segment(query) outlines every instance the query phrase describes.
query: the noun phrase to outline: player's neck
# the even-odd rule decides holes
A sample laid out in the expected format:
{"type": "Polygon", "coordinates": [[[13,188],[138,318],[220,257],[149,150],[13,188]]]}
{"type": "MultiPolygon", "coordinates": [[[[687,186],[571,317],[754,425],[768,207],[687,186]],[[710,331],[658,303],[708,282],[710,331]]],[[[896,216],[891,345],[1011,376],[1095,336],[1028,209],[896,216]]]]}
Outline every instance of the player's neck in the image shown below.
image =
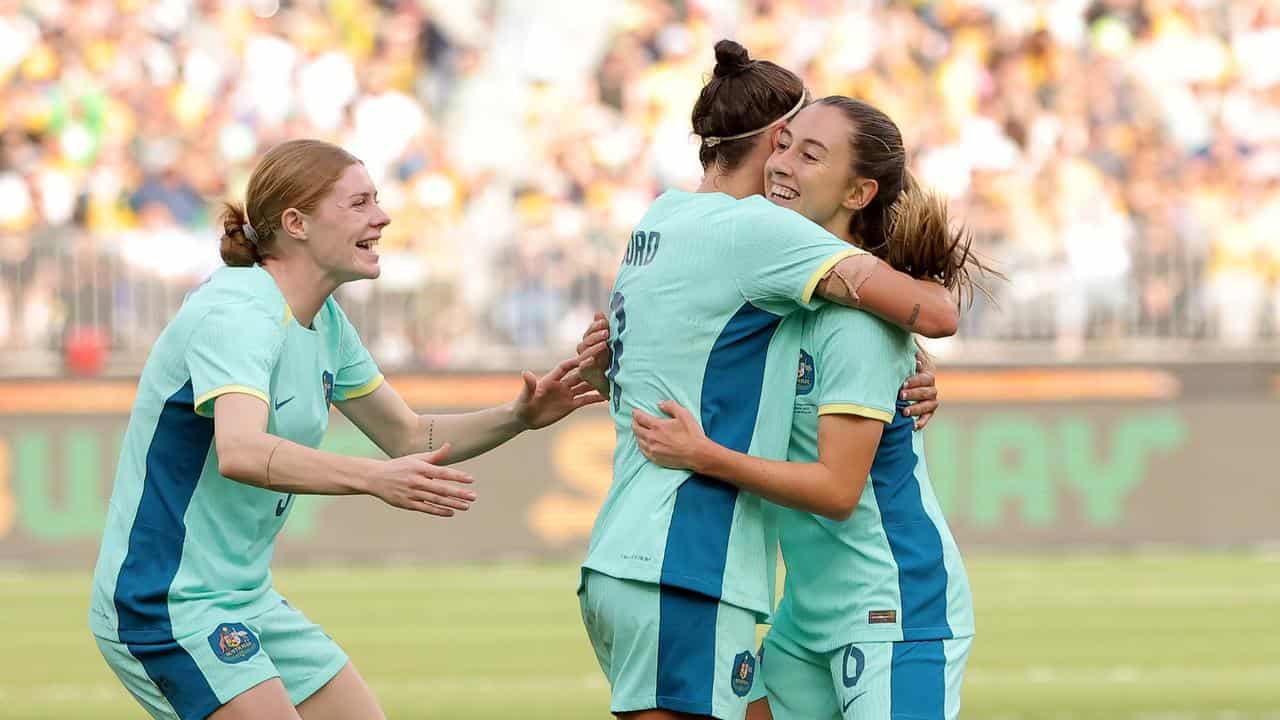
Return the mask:
{"type": "Polygon", "coordinates": [[[851,216],[839,213],[822,223],[823,228],[836,237],[852,245],[859,246],[854,236],[851,231],[851,216]]]}
{"type": "Polygon", "coordinates": [[[717,192],[726,194],[737,199],[743,199],[750,196],[762,194],[763,188],[760,173],[749,173],[738,171],[727,173],[722,173],[709,168],[697,189],[698,193],[711,192],[717,192]]]}
{"type": "Polygon", "coordinates": [[[263,264],[264,269],[272,276],[297,322],[304,327],[312,327],[312,322],[327,298],[336,290],[337,286],[320,268],[311,265],[294,262],[288,263],[268,258],[263,264]]]}

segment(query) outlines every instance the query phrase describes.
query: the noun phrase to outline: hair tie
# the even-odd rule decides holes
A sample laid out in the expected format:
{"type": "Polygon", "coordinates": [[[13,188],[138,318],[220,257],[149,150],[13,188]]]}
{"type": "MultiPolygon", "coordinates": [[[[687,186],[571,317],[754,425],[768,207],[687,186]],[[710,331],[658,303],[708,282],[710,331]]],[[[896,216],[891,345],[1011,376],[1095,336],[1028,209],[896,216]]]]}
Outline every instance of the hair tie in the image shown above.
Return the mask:
{"type": "Polygon", "coordinates": [[[734,77],[751,68],[755,67],[760,61],[756,59],[750,59],[735,68],[729,70],[719,77],[721,77],[721,79],[734,77]]]}
{"type": "Polygon", "coordinates": [[[259,238],[256,232],[250,223],[246,222],[241,227],[242,232],[251,243],[256,246],[260,243],[259,238]]]}
{"type": "Polygon", "coordinates": [[[790,119],[803,108],[808,96],[807,90],[803,90],[798,104],[781,117],[765,126],[756,130],[724,137],[714,136],[702,137],[702,143],[704,147],[712,148],[723,142],[746,138],[760,134],[780,123],[790,119]]]}

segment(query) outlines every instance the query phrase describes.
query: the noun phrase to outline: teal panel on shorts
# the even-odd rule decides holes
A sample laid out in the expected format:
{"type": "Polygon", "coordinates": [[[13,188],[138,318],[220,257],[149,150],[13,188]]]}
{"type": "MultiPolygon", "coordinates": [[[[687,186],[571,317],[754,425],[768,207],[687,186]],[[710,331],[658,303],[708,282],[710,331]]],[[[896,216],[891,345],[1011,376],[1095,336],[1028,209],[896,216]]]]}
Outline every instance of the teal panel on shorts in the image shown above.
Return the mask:
{"type": "Polygon", "coordinates": [[[947,720],[954,720],[960,717],[961,697],[961,692],[966,664],[972,647],[973,636],[942,641],[946,660],[946,693],[944,709],[947,720]]]}
{"type": "Polygon", "coordinates": [[[748,697],[756,678],[754,646],[756,618],[754,612],[694,593],[633,580],[623,580],[590,570],[585,571],[579,594],[584,625],[600,665],[611,686],[611,713],[658,709],[712,716],[721,720],[741,720],[745,715],[748,697]]]}
{"type": "Polygon", "coordinates": [[[244,621],[228,617],[204,631],[179,638],[174,642],[152,644],[126,643],[94,637],[106,661],[126,688],[153,717],[159,720],[202,720],[229,700],[266,681],[279,676],[294,706],[304,701],[331,680],[349,661],[345,653],[316,625],[310,622],[302,613],[282,602],[279,606],[244,621]],[[217,698],[202,706],[172,700],[184,695],[188,686],[209,688],[217,698]],[[191,668],[191,674],[170,675],[162,672],[165,667],[191,668]]]}
{"type": "Polygon", "coordinates": [[[305,615],[282,600],[280,606],[256,618],[262,629],[263,646],[276,668],[293,704],[299,705],[330,681],[349,661],[347,654],[316,624],[310,621],[305,615]]]}
{"type": "Polygon", "coordinates": [[[760,667],[762,690],[752,696],[767,696],[774,720],[955,720],[959,717],[960,697],[964,668],[973,637],[931,641],[855,643],[831,652],[817,653],[807,650],[779,633],[770,632],[763,643],[760,667]]]}
{"type": "Polygon", "coordinates": [[[770,631],[762,643],[759,662],[759,687],[752,695],[752,702],[761,697],[767,697],[775,720],[836,720],[839,716],[839,705],[829,669],[829,653],[814,653],[791,641],[781,634],[770,631]]]}

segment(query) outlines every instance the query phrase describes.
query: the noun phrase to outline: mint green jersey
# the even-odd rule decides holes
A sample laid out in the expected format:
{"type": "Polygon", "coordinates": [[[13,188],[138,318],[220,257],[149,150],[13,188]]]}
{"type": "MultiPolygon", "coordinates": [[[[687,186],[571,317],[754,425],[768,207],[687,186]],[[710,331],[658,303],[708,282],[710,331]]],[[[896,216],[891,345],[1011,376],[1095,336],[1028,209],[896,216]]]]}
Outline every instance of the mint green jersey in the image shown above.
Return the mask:
{"type": "Polygon", "coordinates": [[[221,269],[190,295],[156,342],[143,369],[118,466],[94,580],[89,626],[100,637],[131,643],[166,642],[226,617],[249,617],[281,602],[271,587],[270,563],[275,539],[291,508],[292,497],[221,477],[214,439],[213,402],[226,393],[246,393],[268,403],[268,432],[314,449],[327,429],[330,404],[374,392],[383,378],[336,301],[328,298],[309,329],[296,322],[272,277],[262,267],[221,269]]]}
{"type": "Polygon", "coordinates": [[[824,310],[788,321],[803,324],[789,457],[790,462],[818,461],[818,425],[821,414],[855,414],[886,422],[865,489],[850,519],[840,522],[789,508],[778,508],[781,547],[787,570],[783,595],[774,622],[774,630],[814,652],[827,652],[850,643],[931,640],[972,636],[974,624],[969,585],[959,553],[930,484],[923,451],[923,433],[913,431],[914,420],[898,413],[897,392],[914,369],[916,349],[909,333],[868,314],[824,310]]]}
{"type": "Polygon", "coordinates": [[[776,538],[762,510],[762,500],[715,479],[653,464],[642,456],[631,430],[633,407],[659,416],[658,403],[670,398],[691,411],[711,438],[736,450],[779,460],[785,456],[798,337],[774,335],[783,316],[818,307],[812,296],[819,281],[840,259],[859,252],[793,211],[775,206],[757,195],[740,201],[724,194],[669,191],[655,201],[634,232],[616,280],[609,311],[613,363],[608,373],[616,435],[612,483],[593,530],[585,567],[611,576],[690,590],[765,615],[771,610],[776,538]]]}

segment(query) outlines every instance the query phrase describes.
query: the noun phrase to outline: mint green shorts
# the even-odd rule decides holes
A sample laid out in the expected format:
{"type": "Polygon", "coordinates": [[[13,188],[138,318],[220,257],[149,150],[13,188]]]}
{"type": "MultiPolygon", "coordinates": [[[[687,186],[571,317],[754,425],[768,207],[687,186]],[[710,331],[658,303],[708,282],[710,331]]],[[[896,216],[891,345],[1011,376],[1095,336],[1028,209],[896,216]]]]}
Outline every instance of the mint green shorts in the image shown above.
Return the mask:
{"type": "Polygon", "coordinates": [[[348,656],[315,624],[283,601],[281,605],[251,618],[239,618],[230,613],[197,632],[163,642],[127,643],[95,636],[100,652],[125,687],[154,718],[165,720],[203,720],[231,699],[271,678],[280,677],[295,707],[325,685],[348,663],[348,656]]]}
{"type": "Polygon", "coordinates": [[[818,653],[812,652],[771,630],[765,638],[760,653],[760,681],[750,700],[767,697],[774,720],[954,720],[959,717],[960,693],[964,668],[973,637],[927,641],[854,643],[830,652],[818,653]]]}
{"type": "Polygon", "coordinates": [[[728,720],[741,720],[745,716],[747,701],[756,676],[755,640],[756,614],[701,594],[669,586],[620,579],[585,569],[579,595],[584,624],[600,665],[612,688],[611,713],[661,709],[728,720]]]}

